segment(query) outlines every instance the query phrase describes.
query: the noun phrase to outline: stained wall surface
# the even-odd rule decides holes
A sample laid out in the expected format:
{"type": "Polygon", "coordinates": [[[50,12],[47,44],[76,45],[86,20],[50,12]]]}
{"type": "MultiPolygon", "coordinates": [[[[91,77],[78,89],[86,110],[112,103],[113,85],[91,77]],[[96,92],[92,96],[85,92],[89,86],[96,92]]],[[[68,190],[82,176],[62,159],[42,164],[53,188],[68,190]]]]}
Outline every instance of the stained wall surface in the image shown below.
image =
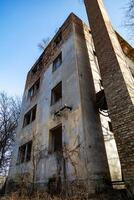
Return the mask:
{"type": "MultiPolygon", "coordinates": [[[[65,22],[39,59],[28,73],[25,89],[23,97],[22,107],[20,120],[17,132],[16,145],[15,145],[8,179],[10,180],[17,181],[17,177],[21,174],[29,173],[32,181],[33,173],[35,173],[35,182],[38,184],[47,184],[50,178],[61,175],[62,180],[67,179],[70,181],[78,178],[87,183],[91,190],[94,191],[98,180],[103,180],[103,178],[114,181],[118,181],[122,180],[121,168],[119,158],[113,133],[109,129],[109,125],[108,124],[111,120],[108,115],[106,118],[101,112],[100,114],[96,104],[96,93],[103,89],[100,83],[101,77],[98,65],[98,61],[96,56],[91,33],[88,27],[77,17],[72,13],[65,22]],[[50,151],[50,130],[51,130],[59,125],[62,125],[62,136],[63,154],[57,156],[57,154],[50,151]],[[33,141],[33,146],[32,150],[31,161],[20,164],[17,163],[19,147],[31,140],[33,141]],[[51,90],[62,80],[62,99],[53,105],[51,105],[51,90]],[[24,114],[37,104],[37,111],[35,121],[25,127],[23,127],[24,114]],[[32,99],[28,98],[28,92],[32,85],[37,81],[40,76],[40,87],[38,92],[32,99]],[[55,59],[62,51],[62,63],[58,69],[53,72],[53,62],[55,59]],[[54,43],[57,36],[62,33],[62,39],[56,47],[54,43]],[[32,70],[37,66],[37,72],[33,75],[32,70]],[[36,171],[34,165],[34,163],[35,155],[36,153],[36,171]]],[[[127,62],[130,62],[130,68],[134,64],[126,57],[127,62]]]]}

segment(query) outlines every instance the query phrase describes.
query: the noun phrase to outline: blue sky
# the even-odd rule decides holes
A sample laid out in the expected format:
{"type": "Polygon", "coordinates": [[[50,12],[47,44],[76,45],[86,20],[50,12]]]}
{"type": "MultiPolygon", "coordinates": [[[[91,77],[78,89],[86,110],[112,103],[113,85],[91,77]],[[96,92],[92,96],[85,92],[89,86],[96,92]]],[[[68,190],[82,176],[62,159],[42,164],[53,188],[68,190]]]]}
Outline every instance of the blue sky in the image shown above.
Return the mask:
{"type": "MultiPolygon", "coordinates": [[[[70,12],[74,12],[76,14],[86,22],[87,22],[86,12],[83,4],[81,0],[0,0],[0,91],[5,91],[11,95],[22,95],[25,83],[26,75],[28,71],[41,53],[40,48],[39,50],[38,45],[42,40],[44,38],[52,37],[55,33],[56,29],[59,28],[70,13],[70,12]]],[[[128,0],[105,0],[105,4],[115,29],[123,36],[127,39],[127,35],[124,27],[123,26],[124,8],[128,0]]]]}

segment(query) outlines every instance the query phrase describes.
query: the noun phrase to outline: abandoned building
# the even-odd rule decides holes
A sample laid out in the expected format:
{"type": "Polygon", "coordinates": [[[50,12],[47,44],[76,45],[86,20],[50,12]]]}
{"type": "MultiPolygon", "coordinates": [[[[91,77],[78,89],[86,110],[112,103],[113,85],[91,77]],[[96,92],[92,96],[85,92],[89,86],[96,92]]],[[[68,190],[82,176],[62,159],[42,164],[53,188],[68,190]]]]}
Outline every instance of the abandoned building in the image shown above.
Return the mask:
{"type": "MultiPolygon", "coordinates": [[[[8,178],[8,182],[12,182],[17,183],[18,180],[26,175],[31,183],[33,180],[37,186],[45,187],[50,181],[55,181],[57,177],[63,182],[78,180],[86,185],[92,193],[98,187],[106,183],[116,188],[125,188],[124,171],[122,171],[125,167],[120,156],[121,148],[115,139],[114,131],[116,127],[114,118],[111,122],[111,116],[108,111],[112,113],[110,101],[111,96],[117,88],[114,87],[114,84],[122,84],[119,79],[112,79],[114,71],[110,68],[110,73],[104,68],[100,70],[101,62],[101,56],[98,57],[98,51],[103,52],[103,46],[99,47],[94,41],[96,37],[105,38],[104,31],[101,35],[95,26],[99,27],[99,24],[93,25],[93,19],[91,19],[91,29],[76,16],[72,13],[67,19],[53,38],[37,61],[28,73],[23,97],[20,121],[17,131],[17,135],[8,178]],[[107,77],[107,81],[103,78],[102,74],[107,77]],[[95,35],[91,35],[95,28],[95,35]]],[[[123,54],[127,68],[126,72],[129,80],[134,83],[133,77],[134,75],[134,54],[131,53],[133,49],[120,35],[114,32],[114,36],[121,46],[118,50],[123,54]]],[[[115,94],[120,96],[120,86],[115,94]]],[[[127,117],[127,113],[125,119],[121,118],[122,124],[127,117]]],[[[120,109],[116,107],[117,112],[121,111],[121,104],[120,109]]],[[[123,102],[127,96],[122,96],[123,102]]],[[[125,148],[126,152],[130,150],[128,147],[125,148]]],[[[115,117],[120,119],[120,114],[115,117]]],[[[129,153],[123,156],[129,157],[129,153]]],[[[104,61],[107,62],[107,56],[104,61]]]]}

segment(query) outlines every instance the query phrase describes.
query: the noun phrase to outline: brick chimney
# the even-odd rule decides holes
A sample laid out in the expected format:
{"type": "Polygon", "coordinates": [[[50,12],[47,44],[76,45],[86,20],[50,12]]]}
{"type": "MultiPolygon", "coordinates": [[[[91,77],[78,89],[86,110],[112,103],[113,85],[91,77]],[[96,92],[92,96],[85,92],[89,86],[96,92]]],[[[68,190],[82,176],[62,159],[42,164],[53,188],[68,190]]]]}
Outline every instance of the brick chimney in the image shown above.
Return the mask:
{"type": "Polygon", "coordinates": [[[115,32],[111,24],[107,13],[102,0],[84,0],[90,25],[94,43],[99,64],[102,79],[107,101],[109,110],[109,114],[112,121],[113,129],[114,132],[120,159],[124,179],[126,186],[131,187],[134,194],[134,80],[131,73],[124,55],[123,53],[115,32]]]}

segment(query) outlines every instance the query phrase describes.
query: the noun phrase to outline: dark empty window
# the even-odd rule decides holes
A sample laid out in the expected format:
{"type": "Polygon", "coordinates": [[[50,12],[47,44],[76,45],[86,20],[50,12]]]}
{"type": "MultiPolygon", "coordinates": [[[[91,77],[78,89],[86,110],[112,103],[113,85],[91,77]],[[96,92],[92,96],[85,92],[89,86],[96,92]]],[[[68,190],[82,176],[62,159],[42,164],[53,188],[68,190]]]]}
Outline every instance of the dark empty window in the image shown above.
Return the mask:
{"type": "Polygon", "coordinates": [[[18,158],[18,164],[19,164],[30,161],[31,157],[32,145],[32,141],[29,142],[19,147],[18,158]]]}
{"type": "Polygon", "coordinates": [[[33,121],[34,121],[36,117],[36,113],[37,105],[35,105],[32,109],[25,114],[23,123],[23,127],[27,126],[29,124],[33,121]]]}
{"type": "Polygon", "coordinates": [[[29,124],[30,124],[31,118],[31,111],[29,111],[29,112],[25,114],[24,118],[24,122],[23,126],[25,126],[29,124]]]}
{"type": "Polygon", "coordinates": [[[31,98],[35,96],[39,89],[40,85],[40,80],[39,78],[29,90],[28,93],[28,98],[31,98]]]}
{"type": "Polygon", "coordinates": [[[31,141],[26,144],[27,146],[26,160],[26,161],[30,161],[31,157],[32,145],[32,141],[31,141]]]}
{"type": "Polygon", "coordinates": [[[49,140],[50,144],[49,142],[49,148],[51,153],[59,151],[62,151],[62,126],[61,125],[55,128],[50,131],[50,142],[49,140]]]}
{"type": "Polygon", "coordinates": [[[110,122],[108,122],[109,128],[109,129],[112,133],[113,131],[112,123],[110,122]]]}
{"type": "Polygon", "coordinates": [[[36,107],[35,105],[31,111],[31,122],[35,120],[36,118],[36,107]]]}
{"type": "Polygon", "coordinates": [[[25,156],[26,148],[24,144],[23,146],[19,147],[19,163],[23,163],[25,159],[25,156]]]}
{"type": "Polygon", "coordinates": [[[62,98],[62,82],[58,83],[52,90],[51,95],[51,105],[53,105],[57,102],[62,98]]]}
{"type": "Polygon", "coordinates": [[[53,62],[53,71],[52,69],[53,72],[57,70],[60,66],[62,63],[62,53],[60,53],[53,62]]]}

